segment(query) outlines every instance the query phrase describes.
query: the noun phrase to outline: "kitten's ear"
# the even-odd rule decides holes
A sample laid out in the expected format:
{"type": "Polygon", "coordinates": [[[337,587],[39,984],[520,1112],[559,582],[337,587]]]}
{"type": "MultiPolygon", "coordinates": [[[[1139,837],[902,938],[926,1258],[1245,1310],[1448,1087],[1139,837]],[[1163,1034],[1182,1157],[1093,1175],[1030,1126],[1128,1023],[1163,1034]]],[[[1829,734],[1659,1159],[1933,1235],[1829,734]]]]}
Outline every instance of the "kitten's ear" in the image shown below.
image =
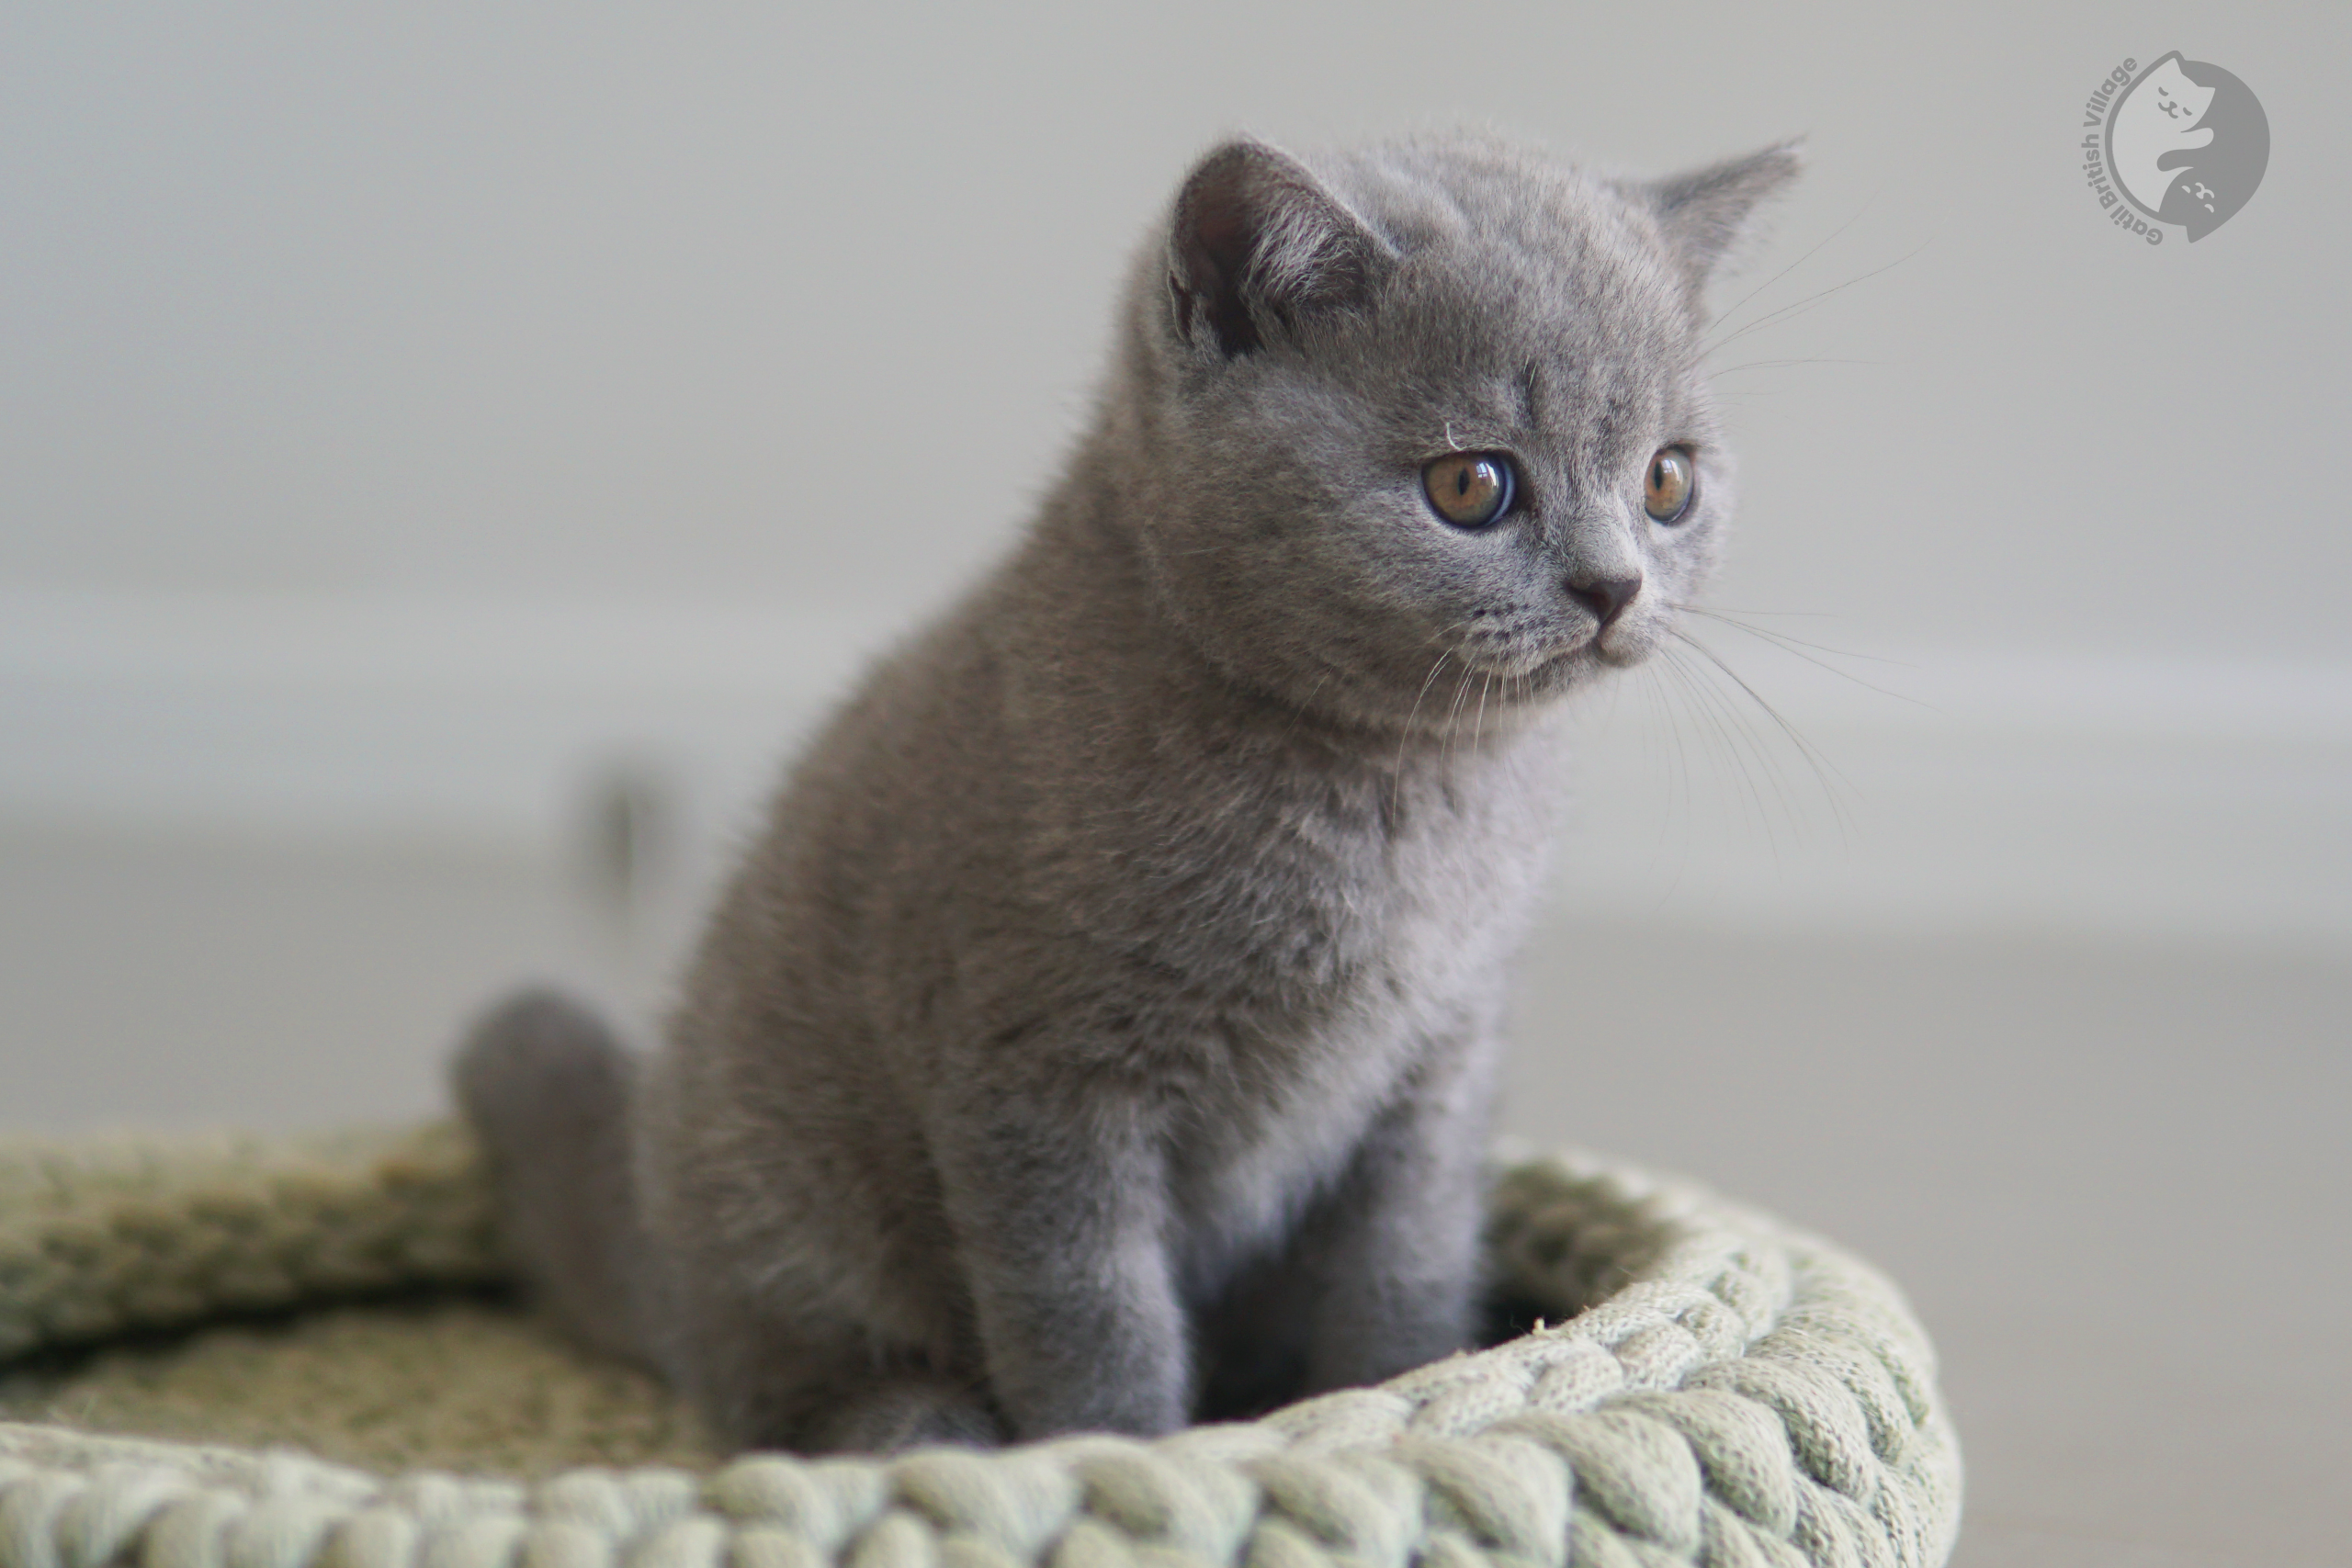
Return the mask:
{"type": "Polygon", "coordinates": [[[1225,144],[1205,156],[1185,181],[1176,199],[1168,255],[1169,280],[1177,333],[1199,349],[1229,357],[1251,352],[1272,333],[1286,331],[1306,317],[1365,299],[1393,259],[1393,251],[1297,161],[1263,142],[1243,138],[1225,144]]]}
{"type": "Polygon", "coordinates": [[[1636,187],[1636,193],[1646,201],[1695,288],[1749,231],[1751,216],[1759,202],[1781,190],[1802,170],[1802,140],[1792,140],[1750,154],[1636,187]]]}

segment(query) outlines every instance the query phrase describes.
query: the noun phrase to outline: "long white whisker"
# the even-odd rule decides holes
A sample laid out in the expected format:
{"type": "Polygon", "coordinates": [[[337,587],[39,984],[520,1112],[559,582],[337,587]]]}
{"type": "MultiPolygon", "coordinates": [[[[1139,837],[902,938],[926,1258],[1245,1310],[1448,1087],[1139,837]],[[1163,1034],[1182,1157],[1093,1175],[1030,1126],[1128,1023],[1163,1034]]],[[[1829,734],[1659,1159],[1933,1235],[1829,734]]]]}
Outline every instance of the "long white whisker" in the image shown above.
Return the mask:
{"type": "Polygon", "coordinates": [[[1760,368],[1776,368],[1812,365],[1840,365],[1882,367],[1889,362],[1854,358],[1821,356],[1807,356],[1747,362],[1737,366],[1719,367],[1708,372],[1709,378],[1760,368]]]}
{"type": "Polygon", "coordinates": [[[1466,694],[1470,678],[1476,671],[1465,663],[1449,708],[1444,735],[1442,755],[1450,761],[1452,758],[1452,744],[1466,694]]]}
{"type": "Polygon", "coordinates": [[[1868,212],[1878,197],[1875,190],[1849,219],[1788,265],[1752,288],[1731,305],[1716,314],[1707,324],[1710,331],[1724,322],[1734,314],[1770,287],[1784,278],[1847,231],[1868,212]]]}
{"type": "Polygon", "coordinates": [[[1742,748],[1735,716],[1727,715],[1720,695],[1700,678],[1697,671],[1673,649],[1667,649],[1668,664],[1683,685],[1691,704],[1691,710],[1715,756],[1720,775],[1728,779],[1736,776],[1740,786],[1743,815],[1753,812],[1752,821],[1763,831],[1777,863],[1781,848],[1770,808],[1758,784],[1748,751],[1742,748]]]}
{"type": "Polygon", "coordinates": [[[1849,834],[1853,827],[1847,794],[1855,787],[1830,759],[1722,659],[1716,651],[1679,629],[1673,633],[1675,639],[1696,653],[1758,706],[1788,739],[1810,768],[1831,807],[1842,838],[1849,834]]]}
{"type": "Polygon", "coordinates": [[[1863,274],[1761,316],[1704,347],[1702,354],[1713,354],[1752,332],[1806,312],[1837,293],[1880,275],[1915,257],[1933,243],[1930,239],[1890,262],[1863,274]]]}
{"type": "Polygon", "coordinates": [[[1874,683],[1813,655],[1808,650],[1846,658],[1885,663],[1906,669],[1917,668],[1905,661],[1832,648],[1747,624],[1727,613],[1694,605],[1677,604],[1676,610],[1711,619],[1767,642],[1780,650],[1874,693],[1939,712],[1933,704],[1874,683]]]}
{"type": "Polygon", "coordinates": [[[1405,752],[1412,734],[1412,728],[1421,705],[1443,664],[1454,655],[1451,648],[1442,651],[1426,675],[1401,730],[1396,752],[1392,768],[1390,818],[1394,819],[1401,804],[1401,788],[1405,752]]]}

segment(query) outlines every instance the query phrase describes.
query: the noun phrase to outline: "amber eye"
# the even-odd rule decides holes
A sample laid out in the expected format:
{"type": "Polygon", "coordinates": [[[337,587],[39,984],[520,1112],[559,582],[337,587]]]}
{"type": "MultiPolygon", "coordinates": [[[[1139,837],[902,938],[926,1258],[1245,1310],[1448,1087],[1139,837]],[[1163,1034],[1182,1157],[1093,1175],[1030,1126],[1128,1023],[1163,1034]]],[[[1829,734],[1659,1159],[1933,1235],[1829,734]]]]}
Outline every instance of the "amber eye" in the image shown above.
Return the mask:
{"type": "Polygon", "coordinates": [[[1510,507],[1515,491],[1515,479],[1510,460],[1497,454],[1449,454],[1428,464],[1423,471],[1424,490],[1431,505],[1442,520],[1463,528],[1481,528],[1499,518],[1510,507]]]}
{"type": "Polygon", "coordinates": [[[1645,512],[1654,520],[1665,525],[1676,522],[1688,511],[1695,487],[1695,468],[1689,450],[1676,446],[1659,449],[1652,457],[1645,477],[1645,512]]]}

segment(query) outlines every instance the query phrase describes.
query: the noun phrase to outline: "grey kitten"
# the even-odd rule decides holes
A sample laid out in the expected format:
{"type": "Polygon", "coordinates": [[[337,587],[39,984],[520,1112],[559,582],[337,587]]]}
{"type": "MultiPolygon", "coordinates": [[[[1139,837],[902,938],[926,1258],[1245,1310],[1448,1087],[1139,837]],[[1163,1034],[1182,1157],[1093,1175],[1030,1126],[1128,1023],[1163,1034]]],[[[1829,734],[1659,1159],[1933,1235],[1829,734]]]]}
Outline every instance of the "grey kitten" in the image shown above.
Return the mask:
{"type": "Polygon", "coordinates": [[[1508,961],[1530,916],[1556,808],[1558,698],[1655,649],[1711,565],[1728,511],[1727,472],[1700,365],[1701,288],[1758,201],[1796,171],[1787,146],[1650,186],[1607,180],[1492,141],[1435,138],[1302,160],[1245,139],[1201,161],[1133,273],[1106,386],[1087,434],[1019,547],[948,615],[878,667],[803,758],[709,925],[662,1051],[640,1066],[590,1016],[546,994],[513,1000],[479,1027],[458,1064],[459,1095],[493,1156],[514,1242],[560,1312],[591,1341],[657,1366],[735,1443],[818,1450],[1035,1438],[1083,1428],[1148,1434],[1394,1374],[1465,1346],[1476,1314],[1481,1183],[1508,961]]]}

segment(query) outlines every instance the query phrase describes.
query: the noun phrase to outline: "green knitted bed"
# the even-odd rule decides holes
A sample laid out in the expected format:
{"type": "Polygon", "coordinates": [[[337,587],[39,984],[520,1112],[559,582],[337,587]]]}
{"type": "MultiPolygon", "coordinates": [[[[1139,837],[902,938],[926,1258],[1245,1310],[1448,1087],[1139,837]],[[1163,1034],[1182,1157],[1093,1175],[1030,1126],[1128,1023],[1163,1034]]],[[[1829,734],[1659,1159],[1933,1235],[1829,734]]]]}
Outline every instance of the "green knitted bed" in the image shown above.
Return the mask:
{"type": "Polygon", "coordinates": [[[1498,1281],[1555,1319],[1494,1348],[1239,1425],[1202,1427],[1153,1442],[1091,1436],[990,1454],[940,1450],[884,1461],[715,1457],[684,1411],[636,1373],[576,1354],[495,1291],[503,1275],[478,1163],[459,1131],[440,1127],[305,1140],[0,1145],[0,1568],[1282,1568],[1685,1564],[1941,1564],[1958,1525],[1959,1466],[1926,1338],[1895,1290],[1873,1270],[1815,1239],[1694,1190],[1574,1156],[1511,1161],[1498,1175],[1487,1239],[1498,1281]]]}

